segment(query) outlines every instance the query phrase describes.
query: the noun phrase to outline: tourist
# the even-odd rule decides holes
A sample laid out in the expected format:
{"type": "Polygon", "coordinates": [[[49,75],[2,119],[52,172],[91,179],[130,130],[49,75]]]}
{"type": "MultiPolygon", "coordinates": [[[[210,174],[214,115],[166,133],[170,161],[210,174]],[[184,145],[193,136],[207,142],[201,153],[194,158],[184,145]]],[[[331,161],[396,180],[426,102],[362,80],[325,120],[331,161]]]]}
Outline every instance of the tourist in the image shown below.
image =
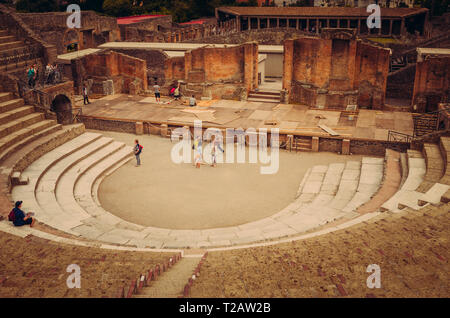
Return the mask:
{"type": "Polygon", "coordinates": [[[17,201],[16,203],[15,201],[15,206],[12,211],[14,215],[13,218],[13,222],[14,226],[17,226],[30,225],[30,227],[33,227],[35,223],[35,219],[33,218],[32,217],[33,213],[26,213],[23,211],[21,209],[23,201],[17,201]]]}
{"type": "Polygon", "coordinates": [[[196,100],[194,95],[192,95],[192,96],[189,100],[189,104],[191,107],[196,106],[196,100]]]}
{"type": "Polygon", "coordinates": [[[90,102],[88,96],[88,91],[86,86],[84,83],[82,90],[83,97],[84,101],[84,105],[90,104],[90,102]]]}
{"type": "Polygon", "coordinates": [[[214,167],[216,166],[216,146],[214,140],[211,144],[211,166],[214,167]]]}
{"type": "Polygon", "coordinates": [[[136,166],[140,166],[141,162],[140,159],[140,155],[142,151],[143,147],[143,146],[140,145],[138,140],[136,138],[135,143],[134,153],[136,158],[137,163],[136,166]]]}
{"type": "Polygon", "coordinates": [[[212,135],[212,142],[214,146],[215,146],[224,153],[224,151],[221,145],[221,142],[223,139],[221,135],[217,135],[219,136],[217,137],[214,135],[212,135]]]}
{"type": "Polygon", "coordinates": [[[174,97],[174,94],[176,87],[172,87],[169,93],[170,98],[171,97],[174,97]]]}
{"type": "Polygon", "coordinates": [[[194,150],[194,163],[196,167],[196,168],[200,168],[200,167],[202,160],[202,140],[198,136],[194,141],[194,146],[193,144],[194,150]]]}
{"type": "Polygon", "coordinates": [[[29,88],[34,88],[35,86],[35,79],[36,71],[33,65],[27,70],[28,84],[31,87],[29,88]]]}
{"type": "Polygon", "coordinates": [[[160,87],[155,81],[155,85],[153,86],[155,94],[155,98],[157,103],[160,103],[160,87]]]}
{"type": "Polygon", "coordinates": [[[174,95],[175,100],[179,100],[180,98],[180,84],[177,84],[179,85],[175,88],[174,95]]]}
{"type": "Polygon", "coordinates": [[[45,75],[46,81],[45,79],[45,84],[49,84],[53,82],[53,79],[54,73],[52,65],[49,63],[48,63],[45,70],[45,75]]]}

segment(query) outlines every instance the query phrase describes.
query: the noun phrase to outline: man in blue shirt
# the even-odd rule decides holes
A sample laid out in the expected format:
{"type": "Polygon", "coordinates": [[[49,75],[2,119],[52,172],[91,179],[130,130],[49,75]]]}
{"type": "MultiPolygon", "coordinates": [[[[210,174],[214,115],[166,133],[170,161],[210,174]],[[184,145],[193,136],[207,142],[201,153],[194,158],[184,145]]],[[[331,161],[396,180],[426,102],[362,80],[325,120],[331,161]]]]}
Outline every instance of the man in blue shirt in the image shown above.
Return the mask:
{"type": "Polygon", "coordinates": [[[135,166],[140,166],[141,162],[140,161],[140,155],[142,151],[142,148],[144,148],[140,145],[138,140],[136,138],[135,143],[134,153],[137,161],[137,165],[135,166]]]}
{"type": "Polygon", "coordinates": [[[22,226],[27,224],[31,227],[33,227],[35,223],[35,219],[30,216],[33,214],[29,213],[25,214],[21,209],[22,203],[24,201],[17,201],[15,204],[15,208],[13,209],[14,213],[14,219],[13,224],[16,226],[22,226]]]}

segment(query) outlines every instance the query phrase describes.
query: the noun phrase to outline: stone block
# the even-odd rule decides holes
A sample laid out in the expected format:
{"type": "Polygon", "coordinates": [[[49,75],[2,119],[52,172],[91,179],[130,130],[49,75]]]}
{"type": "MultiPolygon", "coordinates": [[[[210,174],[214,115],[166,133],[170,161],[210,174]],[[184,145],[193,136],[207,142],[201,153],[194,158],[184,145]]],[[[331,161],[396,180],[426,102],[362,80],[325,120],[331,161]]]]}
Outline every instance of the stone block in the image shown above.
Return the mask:
{"type": "Polygon", "coordinates": [[[144,132],[144,127],[143,122],[136,122],[135,126],[136,130],[136,135],[142,135],[144,132]]]}
{"type": "Polygon", "coordinates": [[[311,148],[313,152],[318,152],[319,150],[319,137],[314,136],[313,138],[312,136],[312,148],[311,148]]]}
{"type": "Polygon", "coordinates": [[[342,144],[342,149],[341,154],[345,155],[349,155],[350,153],[350,140],[346,139],[343,139],[342,144]]]}

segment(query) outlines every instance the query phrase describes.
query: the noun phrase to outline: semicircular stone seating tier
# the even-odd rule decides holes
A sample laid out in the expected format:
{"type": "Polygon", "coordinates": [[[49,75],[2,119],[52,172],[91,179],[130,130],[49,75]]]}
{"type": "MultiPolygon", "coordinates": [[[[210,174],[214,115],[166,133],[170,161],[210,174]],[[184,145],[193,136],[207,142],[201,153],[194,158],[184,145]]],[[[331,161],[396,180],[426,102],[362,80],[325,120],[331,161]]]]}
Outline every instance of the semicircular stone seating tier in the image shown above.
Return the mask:
{"type": "Polygon", "coordinates": [[[102,208],[97,199],[98,186],[103,178],[117,169],[132,158],[132,148],[96,133],[85,133],[41,157],[23,171],[22,176],[29,179],[29,184],[14,187],[12,191],[13,200],[24,200],[24,209],[36,212],[39,221],[59,230],[81,237],[102,242],[142,247],[169,248],[227,246],[255,242],[300,234],[341,218],[350,219],[359,215],[354,210],[372,197],[380,185],[383,175],[383,158],[363,158],[362,162],[353,161],[312,167],[305,176],[299,188],[298,196],[295,201],[281,211],[270,217],[237,226],[202,230],[177,230],[143,226],[131,223],[115,216],[102,208]]]}
{"type": "MultiPolygon", "coordinates": [[[[35,211],[38,220],[54,228],[88,240],[117,245],[151,248],[205,248],[231,246],[267,241],[300,235],[337,220],[352,221],[362,214],[357,210],[365,205],[382,192],[383,182],[390,172],[384,169],[386,160],[393,160],[386,151],[386,158],[363,157],[362,161],[352,161],[314,166],[307,171],[300,184],[296,199],[281,211],[269,217],[237,226],[202,230],[180,230],[142,226],[128,222],[104,210],[98,200],[97,194],[99,185],[104,178],[132,159],[132,148],[96,133],[86,133],[47,153],[34,162],[23,171],[22,175],[30,180],[28,184],[15,186],[12,191],[13,200],[23,200],[25,210],[35,211]]],[[[395,192],[391,199],[387,198],[382,202],[393,212],[404,207],[420,208],[418,204],[419,197],[426,201],[421,204],[437,203],[422,193],[408,201],[407,191],[414,191],[424,179],[425,161],[420,152],[409,151],[408,156],[408,176],[402,186],[391,191],[395,192]]],[[[438,192],[448,191],[445,186],[438,192]]],[[[401,160],[396,159],[399,166],[401,160]]],[[[374,211],[379,209],[380,203],[374,211]]]]}

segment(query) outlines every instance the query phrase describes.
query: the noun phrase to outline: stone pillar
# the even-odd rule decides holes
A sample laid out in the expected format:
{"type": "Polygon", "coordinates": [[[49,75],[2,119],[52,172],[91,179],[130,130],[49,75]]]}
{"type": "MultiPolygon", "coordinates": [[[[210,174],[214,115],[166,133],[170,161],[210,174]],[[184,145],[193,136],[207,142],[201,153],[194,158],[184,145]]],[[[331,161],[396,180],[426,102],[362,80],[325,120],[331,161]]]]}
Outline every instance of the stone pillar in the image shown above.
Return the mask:
{"type": "Polygon", "coordinates": [[[168,133],[168,125],[166,124],[161,124],[160,129],[161,127],[160,132],[162,137],[167,137],[168,133]]]}
{"type": "Polygon", "coordinates": [[[316,22],[316,34],[320,33],[319,32],[319,20],[317,17],[316,22]]]}
{"type": "Polygon", "coordinates": [[[284,45],[283,71],[284,76],[283,77],[283,89],[285,89],[289,91],[290,94],[291,86],[293,69],[293,65],[294,41],[292,40],[285,40],[284,45]]]}
{"type": "Polygon", "coordinates": [[[309,19],[306,19],[306,29],[309,33],[309,19]]]}
{"type": "Polygon", "coordinates": [[[357,22],[357,35],[361,34],[360,33],[361,24],[359,23],[361,23],[361,19],[358,19],[357,22]]]}
{"type": "Polygon", "coordinates": [[[311,150],[314,152],[318,152],[319,150],[319,137],[315,136],[313,137],[312,138],[312,145],[311,150]]]}
{"type": "Polygon", "coordinates": [[[135,131],[136,135],[142,135],[144,132],[144,127],[143,122],[136,122],[135,125],[135,131]]]}
{"type": "Polygon", "coordinates": [[[300,29],[299,28],[299,19],[296,19],[296,30],[300,29]]]}
{"type": "Polygon", "coordinates": [[[389,33],[387,34],[392,35],[393,20],[391,18],[389,21],[389,33]]]}
{"type": "Polygon", "coordinates": [[[251,30],[251,19],[252,18],[248,17],[248,30],[251,30]]]}
{"type": "Polygon", "coordinates": [[[257,19],[257,28],[258,30],[261,29],[260,21],[261,23],[259,16],[257,19]]]}
{"type": "Polygon", "coordinates": [[[350,153],[350,140],[347,139],[343,139],[342,144],[342,149],[341,154],[344,155],[349,155],[350,153]]]}
{"type": "Polygon", "coordinates": [[[279,28],[279,18],[277,18],[277,28],[279,28]]]}
{"type": "Polygon", "coordinates": [[[326,24],[327,22],[326,27],[329,28],[330,26],[330,19],[325,20],[327,21],[326,24]]]}
{"type": "Polygon", "coordinates": [[[292,149],[293,139],[293,135],[287,135],[287,137],[286,150],[290,150],[292,149]]]}

